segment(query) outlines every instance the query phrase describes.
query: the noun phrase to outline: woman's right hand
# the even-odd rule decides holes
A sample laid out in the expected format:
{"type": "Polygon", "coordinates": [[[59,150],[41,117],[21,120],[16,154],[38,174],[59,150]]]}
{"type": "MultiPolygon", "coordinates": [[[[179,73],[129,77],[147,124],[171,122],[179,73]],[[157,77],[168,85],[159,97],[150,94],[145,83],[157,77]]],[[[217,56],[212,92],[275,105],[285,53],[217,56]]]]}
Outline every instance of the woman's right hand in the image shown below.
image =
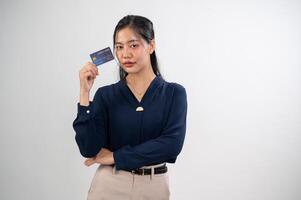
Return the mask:
{"type": "Polygon", "coordinates": [[[84,66],[80,69],[79,73],[80,83],[80,89],[81,93],[89,93],[93,85],[95,79],[97,75],[99,75],[98,69],[95,64],[94,64],[90,62],[86,62],[84,66]]]}

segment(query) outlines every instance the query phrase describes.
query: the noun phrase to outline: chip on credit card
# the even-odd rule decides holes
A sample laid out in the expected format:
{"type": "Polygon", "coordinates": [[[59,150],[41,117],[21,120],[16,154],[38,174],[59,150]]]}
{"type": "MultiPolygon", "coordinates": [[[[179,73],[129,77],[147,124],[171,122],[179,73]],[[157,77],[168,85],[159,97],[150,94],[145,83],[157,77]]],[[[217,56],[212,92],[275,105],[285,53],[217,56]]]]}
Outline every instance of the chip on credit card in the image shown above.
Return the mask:
{"type": "Polygon", "coordinates": [[[108,48],[105,48],[94,53],[90,54],[90,56],[92,60],[93,63],[97,66],[98,66],[114,59],[114,57],[110,48],[111,47],[106,47],[108,48]]]}

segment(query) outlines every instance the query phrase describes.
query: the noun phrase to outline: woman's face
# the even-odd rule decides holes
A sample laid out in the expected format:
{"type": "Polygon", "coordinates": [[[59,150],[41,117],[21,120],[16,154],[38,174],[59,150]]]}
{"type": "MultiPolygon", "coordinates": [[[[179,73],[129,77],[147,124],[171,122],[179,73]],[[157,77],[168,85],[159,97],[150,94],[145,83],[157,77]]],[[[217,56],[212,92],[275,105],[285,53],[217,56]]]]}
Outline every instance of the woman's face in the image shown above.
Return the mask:
{"type": "Polygon", "coordinates": [[[121,66],[128,74],[135,73],[137,73],[147,68],[147,67],[151,67],[150,56],[150,55],[154,50],[154,41],[152,40],[149,44],[130,28],[126,26],[126,28],[119,30],[116,35],[115,50],[116,55],[121,66]]]}

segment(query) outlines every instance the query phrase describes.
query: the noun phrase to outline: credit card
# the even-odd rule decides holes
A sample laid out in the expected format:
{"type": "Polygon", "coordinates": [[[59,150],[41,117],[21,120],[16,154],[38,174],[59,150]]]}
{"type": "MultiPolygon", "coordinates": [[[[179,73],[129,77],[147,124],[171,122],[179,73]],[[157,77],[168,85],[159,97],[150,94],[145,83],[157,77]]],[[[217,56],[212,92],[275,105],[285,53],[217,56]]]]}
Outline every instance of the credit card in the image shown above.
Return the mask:
{"type": "Polygon", "coordinates": [[[97,66],[98,66],[114,59],[114,57],[110,48],[111,47],[106,47],[108,48],[105,48],[94,53],[90,54],[90,56],[92,60],[93,63],[97,66]]]}

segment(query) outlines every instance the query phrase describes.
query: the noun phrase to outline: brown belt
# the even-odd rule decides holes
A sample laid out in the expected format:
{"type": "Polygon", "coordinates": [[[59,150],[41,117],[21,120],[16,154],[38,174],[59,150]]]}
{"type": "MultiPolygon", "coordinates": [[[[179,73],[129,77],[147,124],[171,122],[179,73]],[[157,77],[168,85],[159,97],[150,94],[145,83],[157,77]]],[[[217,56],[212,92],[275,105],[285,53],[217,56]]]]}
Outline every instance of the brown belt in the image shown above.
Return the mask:
{"type": "MultiPolygon", "coordinates": [[[[131,172],[138,175],[151,175],[151,170],[153,169],[149,168],[140,168],[135,170],[129,171],[131,172]]],[[[154,174],[159,174],[166,173],[168,170],[166,164],[163,165],[158,167],[155,167],[154,170],[154,174]]]]}

